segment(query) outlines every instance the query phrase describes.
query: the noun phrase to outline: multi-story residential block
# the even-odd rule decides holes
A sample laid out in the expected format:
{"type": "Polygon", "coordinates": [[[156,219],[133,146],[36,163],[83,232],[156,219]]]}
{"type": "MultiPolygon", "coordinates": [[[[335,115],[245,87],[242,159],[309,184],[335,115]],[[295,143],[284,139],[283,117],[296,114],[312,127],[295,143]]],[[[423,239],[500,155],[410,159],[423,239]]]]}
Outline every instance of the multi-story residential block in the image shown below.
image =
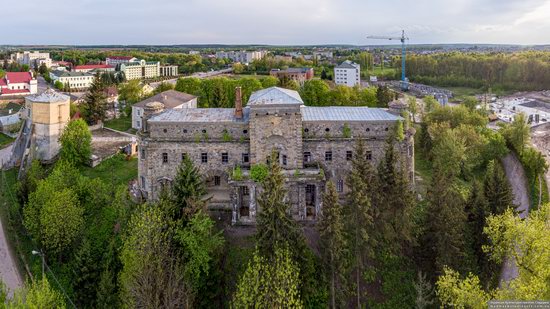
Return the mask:
{"type": "Polygon", "coordinates": [[[178,66],[174,65],[163,65],[165,66],[160,66],[160,76],[177,76],[178,74],[178,66]]]}
{"type": "Polygon", "coordinates": [[[268,52],[264,50],[258,51],[222,51],[216,52],[216,58],[226,59],[230,59],[234,62],[247,63],[251,63],[252,61],[261,59],[266,56],[268,52]]]}
{"type": "Polygon", "coordinates": [[[76,90],[85,90],[89,88],[93,82],[95,76],[89,73],[69,71],[60,71],[56,71],[50,72],[50,77],[54,83],[57,81],[59,81],[65,85],[68,85],[71,89],[76,90]]]}
{"type": "Polygon", "coordinates": [[[28,65],[32,68],[33,67],[38,67],[43,64],[45,64],[47,68],[51,67],[52,61],[49,53],[43,53],[36,51],[33,52],[25,51],[24,52],[11,54],[10,60],[18,63],[28,65]]]}
{"type": "Polygon", "coordinates": [[[352,87],[356,85],[360,85],[360,65],[356,63],[347,60],[334,68],[334,82],[338,85],[344,85],[352,87]]]}
{"type": "MultiPolygon", "coordinates": [[[[257,164],[265,164],[274,153],[283,171],[287,193],[286,199],[291,205],[291,215],[298,220],[316,220],[322,206],[321,199],[327,181],[334,182],[342,198],[349,189],[346,179],[352,167],[353,151],[358,139],[363,140],[366,148],[366,158],[376,164],[383,158],[387,144],[388,136],[393,133],[398,122],[402,120],[397,111],[365,107],[306,107],[296,91],[273,87],[255,92],[251,95],[246,107],[242,107],[240,87],[236,89],[235,108],[200,108],[166,109],[161,102],[150,102],[144,105],[144,122],[141,130],[138,134],[139,146],[138,156],[139,186],[146,199],[157,199],[161,191],[172,183],[182,160],[187,157],[202,171],[206,180],[210,209],[228,214],[234,224],[254,224],[259,211],[257,197],[262,190],[261,185],[250,178],[250,168],[257,164]],[[241,168],[241,173],[233,173],[236,167],[241,168]]],[[[413,141],[414,129],[409,129],[402,141],[396,141],[394,147],[412,179],[413,173],[413,141]]]]}
{"type": "Polygon", "coordinates": [[[0,79],[0,96],[7,96],[26,95],[33,94],[37,93],[38,88],[37,81],[33,76],[31,72],[6,72],[4,77],[0,79]]]}
{"type": "Polygon", "coordinates": [[[314,76],[314,72],[313,68],[289,68],[284,70],[278,69],[273,69],[270,71],[270,75],[279,78],[288,78],[297,82],[298,84],[303,85],[306,80],[311,80],[314,76]]]}
{"type": "Polygon", "coordinates": [[[107,64],[89,64],[85,65],[75,66],[72,71],[77,72],[78,72],[88,73],[92,71],[99,72],[97,71],[106,72],[113,72],[115,71],[115,67],[111,65],[107,64]]]}
{"type": "Polygon", "coordinates": [[[192,95],[173,90],[168,90],[153,96],[143,101],[136,103],[132,106],[132,128],[140,130],[142,128],[142,124],[145,106],[149,103],[154,102],[158,102],[164,105],[164,109],[196,108],[197,106],[197,97],[192,95]]]}
{"type": "Polygon", "coordinates": [[[160,76],[160,62],[147,62],[143,59],[141,60],[132,62],[124,63],[120,65],[120,71],[124,73],[127,80],[138,79],[150,78],[154,78],[160,76]]]}
{"type": "Polygon", "coordinates": [[[314,51],[313,53],[313,57],[318,60],[325,59],[332,59],[333,57],[333,52],[331,51],[314,51]]]}
{"type": "Polygon", "coordinates": [[[132,62],[138,61],[138,59],[134,57],[126,56],[111,56],[106,58],[106,64],[111,65],[116,67],[117,65],[122,64],[126,64],[132,62]]]}

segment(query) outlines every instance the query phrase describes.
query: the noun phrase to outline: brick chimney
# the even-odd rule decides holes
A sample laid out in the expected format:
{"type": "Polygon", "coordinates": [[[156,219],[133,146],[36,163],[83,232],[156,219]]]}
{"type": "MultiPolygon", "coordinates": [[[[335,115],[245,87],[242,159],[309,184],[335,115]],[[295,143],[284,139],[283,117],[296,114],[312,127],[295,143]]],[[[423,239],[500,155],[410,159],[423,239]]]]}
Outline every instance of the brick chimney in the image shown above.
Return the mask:
{"type": "Polygon", "coordinates": [[[241,87],[236,87],[235,90],[235,117],[238,119],[242,119],[243,117],[242,95],[241,91],[241,87]]]}

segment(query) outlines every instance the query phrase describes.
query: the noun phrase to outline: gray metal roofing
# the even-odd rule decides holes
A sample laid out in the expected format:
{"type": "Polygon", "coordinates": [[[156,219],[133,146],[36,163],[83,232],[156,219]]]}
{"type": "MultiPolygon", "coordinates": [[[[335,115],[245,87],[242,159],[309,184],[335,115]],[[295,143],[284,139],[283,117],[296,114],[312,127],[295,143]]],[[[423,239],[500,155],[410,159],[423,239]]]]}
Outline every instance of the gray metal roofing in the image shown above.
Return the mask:
{"type": "Polygon", "coordinates": [[[266,105],[271,104],[275,105],[280,104],[295,104],[302,105],[303,101],[297,91],[276,87],[272,87],[257,91],[251,94],[247,105],[266,105]]]}
{"type": "Polygon", "coordinates": [[[51,89],[47,89],[47,90],[39,94],[36,94],[25,97],[30,101],[37,102],[52,103],[57,102],[61,102],[69,100],[69,96],[59,93],[51,89]]]}
{"type": "Polygon", "coordinates": [[[401,120],[401,117],[391,114],[387,110],[379,108],[359,107],[316,107],[304,106],[301,108],[302,118],[303,121],[392,121],[401,120]]]}
{"type": "Polygon", "coordinates": [[[344,61],[344,62],[337,66],[335,67],[337,68],[354,69],[358,68],[355,66],[358,65],[349,61],[344,61]]]}
{"type": "Polygon", "coordinates": [[[193,108],[171,109],[165,111],[153,117],[148,121],[153,122],[194,122],[198,123],[219,122],[248,122],[249,116],[249,108],[244,107],[243,110],[243,119],[235,119],[235,109],[231,108],[193,108]]]}
{"type": "Polygon", "coordinates": [[[197,98],[196,96],[189,94],[173,90],[167,90],[144,100],[133,105],[137,107],[144,107],[147,103],[152,102],[159,102],[164,104],[166,108],[173,108],[197,98]]]}
{"type": "Polygon", "coordinates": [[[90,76],[95,76],[92,74],[84,72],[66,71],[54,71],[50,73],[54,74],[55,76],[62,77],[73,77],[90,76]]]}

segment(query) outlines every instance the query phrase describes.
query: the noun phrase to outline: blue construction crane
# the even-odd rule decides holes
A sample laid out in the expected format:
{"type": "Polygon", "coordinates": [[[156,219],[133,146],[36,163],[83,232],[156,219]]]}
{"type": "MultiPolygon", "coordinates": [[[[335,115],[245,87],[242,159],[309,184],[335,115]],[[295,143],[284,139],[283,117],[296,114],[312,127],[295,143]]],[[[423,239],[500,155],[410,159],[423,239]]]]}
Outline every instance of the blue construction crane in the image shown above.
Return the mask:
{"type": "MultiPolygon", "coordinates": [[[[402,49],[402,61],[401,68],[402,66],[401,75],[401,88],[404,92],[408,90],[408,80],[406,77],[405,71],[406,65],[406,54],[405,41],[410,39],[409,38],[405,36],[405,32],[406,31],[402,30],[402,35],[399,37],[395,37],[373,36],[367,36],[368,39],[378,39],[393,40],[397,40],[401,41],[402,49]]],[[[380,60],[384,62],[384,59],[380,60]]]]}

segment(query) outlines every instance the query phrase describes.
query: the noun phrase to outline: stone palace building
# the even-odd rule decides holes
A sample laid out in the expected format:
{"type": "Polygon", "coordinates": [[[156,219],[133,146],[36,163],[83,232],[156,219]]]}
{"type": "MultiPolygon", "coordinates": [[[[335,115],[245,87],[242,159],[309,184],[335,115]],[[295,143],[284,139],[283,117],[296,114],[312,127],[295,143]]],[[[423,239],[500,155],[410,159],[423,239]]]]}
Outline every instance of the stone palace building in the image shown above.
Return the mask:
{"type": "MultiPolygon", "coordinates": [[[[360,107],[306,107],[296,91],[273,87],[255,92],[251,95],[246,107],[242,107],[240,88],[236,89],[235,108],[201,108],[165,109],[161,102],[150,102],[144,107],[143,126],[139,134],[139,185],[145,199],[156,199],[164,186],[170,185],[183,158],[187,155],[203,172],[211,199],[209,209],[231,212],[233,224],[253,224],[259,211],[256,199],[261,187],[249,178],[250,166],[265,162],[272,152],[276,152],[285,176],[288,193],[287,197],[294,218],[301,221],[315,220],[321,208],[322,196],[326,181],[333,181],[341,195],[347,191],[346,178],[350,170],[354,147],[359,138],[365,140],[367,158],[375,164],[383,157],[387,139],[397,122],[403,120],[397,111],[378,108],[360,107]],[[232,178],[235,166],[241,166],[242,177],[232,178]]],[[[405,139],[395,146],[413,178],[413,130],[406,132],[405,139]]]]}

